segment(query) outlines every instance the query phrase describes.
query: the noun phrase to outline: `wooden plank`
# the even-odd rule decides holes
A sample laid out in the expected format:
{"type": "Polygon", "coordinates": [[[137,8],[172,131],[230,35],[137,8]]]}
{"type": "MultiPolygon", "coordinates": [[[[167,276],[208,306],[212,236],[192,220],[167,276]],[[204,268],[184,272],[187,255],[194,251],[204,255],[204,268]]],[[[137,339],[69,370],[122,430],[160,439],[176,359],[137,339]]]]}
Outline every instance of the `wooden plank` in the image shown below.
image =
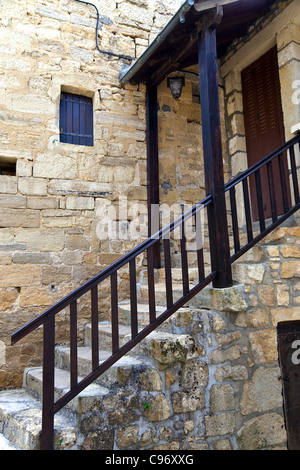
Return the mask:
{"type": "MultiPolygon", "coordinates": [[[[216,6],[216,0],[197,0],[194,5],[195,10],[198,12],[205,11],[216,6]]],[[[230,3],[234,3],[240,0],[219,0],[218,3],[218,4],[222,6],[230,3]]]]}

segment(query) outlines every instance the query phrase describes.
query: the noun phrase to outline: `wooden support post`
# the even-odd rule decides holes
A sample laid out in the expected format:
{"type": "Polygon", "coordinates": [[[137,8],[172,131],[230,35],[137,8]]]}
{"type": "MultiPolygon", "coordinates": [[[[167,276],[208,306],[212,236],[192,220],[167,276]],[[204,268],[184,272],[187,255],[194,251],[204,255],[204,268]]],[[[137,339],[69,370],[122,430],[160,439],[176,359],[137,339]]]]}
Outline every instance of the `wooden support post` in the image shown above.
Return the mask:
{"type": "Polygon", "coordinates": [[[199,30],[198,41],[198,55],[200,90],[203,145],[206,188],[207,194],[211,194],[213,198],[213,204],[208,211],[208,216],[212,270],[218,273],[213,285],[220,288],[225,287],[231,287],[232,280],[229,241],[225,198],[220,119],[217,64],[216,59],[217,55],[216,46],[216,26],[220,23],[222,16],[222,8],[218,7],[204,15],[202,20],[198,25],[199,30]]]}
{"type": "MultiPolygon", "coordinates": [[[[147,87],[146,106],[147,134],[147,190],[148,212],[148,235],[150,238],[153,234],[153,226],[159,227],[159,168],[158,145],[158,119],[157,112],[158,108],[157,93],[157,87],[148,84],[147,87]],[[158,220],[154,220],[155,217],[158,220]]],[[[160,247],[159,242],[153,247],[153,262],[154,268],[160,268],[160,247]]]]}

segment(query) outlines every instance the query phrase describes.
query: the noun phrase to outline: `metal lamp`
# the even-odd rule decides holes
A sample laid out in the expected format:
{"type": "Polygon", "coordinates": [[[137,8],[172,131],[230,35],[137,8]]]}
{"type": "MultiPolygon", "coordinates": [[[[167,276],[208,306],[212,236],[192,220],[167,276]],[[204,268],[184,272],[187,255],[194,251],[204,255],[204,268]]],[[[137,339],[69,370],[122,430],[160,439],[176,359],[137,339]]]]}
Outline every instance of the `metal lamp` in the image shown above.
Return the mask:
{"type": "Polygon", "coordinates": [[[185,80],[184,77],[169,77],[167,83],[168,86],[171,90],[172,96],[177,100],[179,99],[182,93],[182,89],[185,84],[185,80]]]}

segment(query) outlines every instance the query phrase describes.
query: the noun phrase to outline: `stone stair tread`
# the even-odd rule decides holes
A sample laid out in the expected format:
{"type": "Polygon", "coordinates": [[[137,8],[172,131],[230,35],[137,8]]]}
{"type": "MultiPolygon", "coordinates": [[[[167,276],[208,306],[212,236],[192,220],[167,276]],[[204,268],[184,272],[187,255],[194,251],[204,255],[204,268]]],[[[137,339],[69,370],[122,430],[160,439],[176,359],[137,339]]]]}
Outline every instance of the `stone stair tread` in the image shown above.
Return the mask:
{"type": "MultiPolygon", "coordinates": [[[[110,367],[122,367],[137,364],[135,365],[140,365],[141,361],[137,359],[137,358],[133,356],[125,355],[119,359],[119,360],[115,363],[110,367]]],[[[88,346],[82,346],[77,348],[78,356],[78,360],[81,360],[91,362],[91,348],[88,346]]],[[[111,356],[111,352],[107,350],[99,350],[99,363],[103,362],[111,356]]],[[[70,354],[70,348],[61,346],[57,348],[59,352],[67,355],[68,357],[70,354]]]]}
{"type": "MultiPolygon", "coordinates": [[[[41,402],[31,395],[24,389],[24,388],[20,389],[0,391],[0,410],[1,436],[0,449],[2,444],[11,446],[17,450],[30,450],[34,449],[38,450],[40,445],[40,435],[42,424],[42,407],[41,402]]],[[[73,423],[65,416],[61,414],[56,414],[54,420],[54,427],[58,442],[63,434],[66,436],[67,431],[72,437],[75,442],[76,433],[73,423]]]]}
{"type": "MultiPolygon", "coordinates": [[[[149,313],[149,304],[147,303],[137,303],[137,308],[138,314],[141,313],[149,313]]],[[[119,310],[122,311],[130,311],[130,305],[131,307],[130,301],[126,301],[119,304],[119,310]]],[[[156,313],[162,313],[165,311],[165,307],[164,306],[156,305],[156,313]]]]}
{"type": "Polygon", "coordinates": [[[2,434],[0,432],[0,451],[7,450],[21,450],[17,447],[2,434]]]}
{"type": "MultiPolygon", "coordinates": [[[[138,356],[125,355],[116,362],[106,371],[95,380],[95,384],[103,385],[106,389],[111,388],[116,385],[125,384],[129,378],[130,374],[133,369],[138,370],[145,366],[145,362],[140,360],[138,356]]],[[[78,354],[78,370],[80,375],[85,376],[92,372],[91,349],[89,346],[83,346],[77,348],[78,354]]],[[[70,349],[67,347],[57,347],[57,365],[62,368],[69,369],[70,359],[70,349]]],[[[99,350],[99,362],[100,364],[111,356],[111,352],[107,350],[99,350]]]]}
{"type": "MultiPolygon", "coordinates": [[[[59,368],[55,368],[55,391],[62,393],[66,393],[70,388],[70,374],[68,370],[61,369],[59,368]]],[[[37,367],[35,368],[29,368],[25,370],[25,383],[33,393],[39,394],[40,390],[38,388],[31,389],[32,384],[29,384],[28,378],[36,382],[37,386],[40,387],[42,386],[42,376],[43,372],[42,367],[37,367]]],[[[105,395],[109,393],[108,389],[98,384],[92,383],[76,396],[80,398],[95,396],[101,396],[105,395]]],[[[78,376],[78,382],[82,379],[78,376]]]]}

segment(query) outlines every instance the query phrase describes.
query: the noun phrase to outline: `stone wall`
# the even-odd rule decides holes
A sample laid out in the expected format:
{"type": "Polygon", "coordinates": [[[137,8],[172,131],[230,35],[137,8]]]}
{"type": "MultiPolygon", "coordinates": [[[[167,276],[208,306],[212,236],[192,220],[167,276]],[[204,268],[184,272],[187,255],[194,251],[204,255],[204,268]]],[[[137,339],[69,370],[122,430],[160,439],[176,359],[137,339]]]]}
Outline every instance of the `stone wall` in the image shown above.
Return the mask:
{"type": "MultiPolygon", "coordinates": [[[[146,208],[146,193],[145,86],[129,86],[124,89],[119,84],[119,72],[128,61],[98,52],[95,40],[96,10],[75,0],[29,1],[2,0],[0,26],[0,163],[10,164],[14,170],[12,174],[0,173],[0,318],[1,344],[6,346],[6,365],[0,369],[0,387],[4,388],[20,381],[22,367],[36,362],[40,356],[38,340],[20,343],[12,350],[8,347],[11,333],[110,264],[138,243],[144,234],[140,232],[134,240],[128,233],[128,223],[137,217],[135,205],[138,201],[146,208]],[[94,146],[90,147],[61,143],[59,135],[59,107],[61,90],[93,97],[94,119],[94,146]],[[104,209],[112,210],[117,220],[124,220],[121,230],[126,235],[106,238],[99,235],[102,229],[104,209]],[[120,200],[125,201],[127,211],[124,217],[119,215],[120,200]]],[[[100,14],[98,41],[101,49],[135,58],[140,55],[180,5],[182,1],[120,1],[94,0],[100,14]]],[[[80,329],[86,321],[84,314],[79,323],[80,329]]],[[[102,320],[108,314],[103,305],[102,320]]],[[[165,126],[163,122],[161,134],[166,134],[165,126]]]]}

